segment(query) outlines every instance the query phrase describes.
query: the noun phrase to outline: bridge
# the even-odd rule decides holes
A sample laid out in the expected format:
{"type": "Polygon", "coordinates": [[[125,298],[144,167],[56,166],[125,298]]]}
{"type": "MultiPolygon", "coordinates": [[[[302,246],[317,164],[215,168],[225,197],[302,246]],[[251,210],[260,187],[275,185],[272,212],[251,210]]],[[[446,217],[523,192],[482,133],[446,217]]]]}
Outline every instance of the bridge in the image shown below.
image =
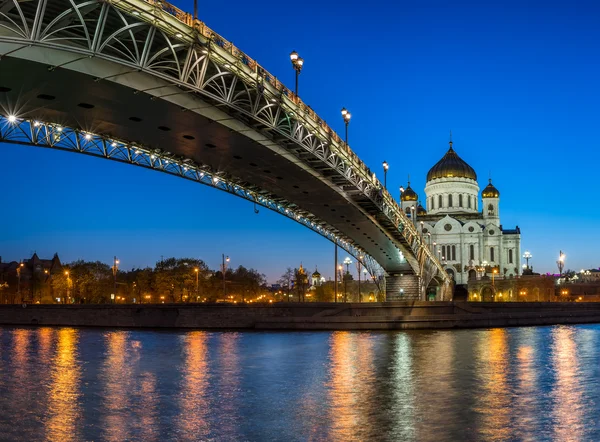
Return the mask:
{"type": "Polygon", "coordinates": [[[414,225],[370,169],[313,110],[258,63],[200,21],[165,1],[149,0],[0,0],[0,142],[37,146],[91,155],[168,173],[225,191],[277,212],[319,233],[361,261],[388,299],[424,299],[426,291],[436,286],[438,301],[451,298],[451,280],[414,225]]]}

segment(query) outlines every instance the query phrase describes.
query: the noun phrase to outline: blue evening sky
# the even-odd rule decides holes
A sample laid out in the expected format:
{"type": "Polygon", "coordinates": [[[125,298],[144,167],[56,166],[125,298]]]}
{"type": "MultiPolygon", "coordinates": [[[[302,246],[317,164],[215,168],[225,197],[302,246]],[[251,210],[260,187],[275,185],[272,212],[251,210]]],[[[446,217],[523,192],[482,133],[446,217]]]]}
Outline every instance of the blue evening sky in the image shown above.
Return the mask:
{"type": "MultiPolygon", "coordinates": [[[[561,249],[566,253],[566,267],[576,270],[599,266],[600,237],[597,232],[600,207],[596,199],[598,166],[600,82],[600,6],[594,2],[458,1],[336,1],[256,2],[229,0],[225,2],[199,2],[199,17],[292,88],[294,75],[287,54],[296,49],[306,62],[300,80],[300,96],[342,135],[344,129],[339,110],[344,106],[351,110],[350,145],[373,170],[380,170],[383,159],[389,161],[388,188],[396,190],[411,174],[411,184],[423,200],[426,171],[446,152],[449,130],[453,130],[455,150],[478,172],[480,187],[484,187],[490,173],[501,194],[500,211],[503,228],[522,228],[522,248],[532,251],[535,271],[556,271],[555,262],[561,249]]],[[[330,277],[333,269],[333,244],[295,223],[265,209],[255,216],[250,203],[195,183],[122,164],[37,148],[2,145],[2,180],[4,195],[0,219],[0,254],[5,261],[27,258],[33,250],[46,257],[57,251],[63,260],[85,259],[109,262],[116,253],[125,268],[153,265],[162,255],[200,257],[217,269],[222,252],[231,256],[231,264],[257,268],[273,283],[286,268],[303,264],[330,277]]],[[[192,1],[178,1],[176,5],[191,12],[192,1]]]]}

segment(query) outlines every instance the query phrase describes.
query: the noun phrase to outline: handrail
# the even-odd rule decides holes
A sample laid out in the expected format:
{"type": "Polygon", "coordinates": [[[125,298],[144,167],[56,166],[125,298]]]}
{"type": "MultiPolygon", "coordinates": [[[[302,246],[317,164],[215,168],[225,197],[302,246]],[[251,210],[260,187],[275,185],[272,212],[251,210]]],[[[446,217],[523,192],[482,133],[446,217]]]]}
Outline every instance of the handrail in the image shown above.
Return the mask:
{"type": "MultiPolygon", "coordinates": [[[[141,0],[172,16],[183,24],[198,31],[198,33],[235,58],[274,88],[288,98],[297,108],[299,117],[303,114],[309,116],[313,123],[321,129],[332,140],[331,147],[333,152],[352,166],[361,177],[382,191],[383,204],[388,206],[396,217],[402,222],[402,227],[418,238],[418,231],[395,200],[370,169],[350,148],[337,133],[292,91],[282,84],[278,79],[232,43],[211,29],[203,22],[193,18],[192,14],[186,12],[167,2],[160,0],[141,0]]],[[[429,258],[434,262],[441,273],[447,276],[443,267],[425,244],[419,239],[420,244],[429,258]]]]}

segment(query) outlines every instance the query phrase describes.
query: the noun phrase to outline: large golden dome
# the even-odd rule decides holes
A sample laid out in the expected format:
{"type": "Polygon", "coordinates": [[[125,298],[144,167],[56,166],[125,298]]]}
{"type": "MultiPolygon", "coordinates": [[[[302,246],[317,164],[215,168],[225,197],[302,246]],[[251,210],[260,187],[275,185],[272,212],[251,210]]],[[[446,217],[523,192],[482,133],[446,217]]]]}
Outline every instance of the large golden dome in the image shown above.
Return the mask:
{"type": "Polygon", "coordinates": [[[489,183],[486,187],[482,192],[482,198],[499,198],[499,191],[492,185],[492,181],[493,180],[489,179],[489,183]]]}
{"type": "Polygon", "coordinates": [[[467,178],[477,181],[477,176],[475,170],[459,157],[457,153],[453,149],[451,140],[450,143],[450,147],[443,158],[430,169],[427,175],[427,181],[429,181],[440,178],[449,178],[453,177],[462,178],[467,178]]]}

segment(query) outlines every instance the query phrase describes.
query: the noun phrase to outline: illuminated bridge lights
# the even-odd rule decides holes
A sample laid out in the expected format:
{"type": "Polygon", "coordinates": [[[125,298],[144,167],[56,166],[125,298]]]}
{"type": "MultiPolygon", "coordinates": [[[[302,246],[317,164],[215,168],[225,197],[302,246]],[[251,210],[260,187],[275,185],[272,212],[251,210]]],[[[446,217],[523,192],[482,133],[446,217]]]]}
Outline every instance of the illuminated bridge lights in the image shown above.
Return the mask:
{"type": "MultiPolygon", "coordinates": [[[[57,33],[66,37],[52,41],[53,50],[61,51],[66,56],[94,58],[110,64],[118,70],[124,67],[132,69],[123,73],[123,77],[96,77],[100,81],[118,81],[129,73],[142,71],[150,79],[167,80],[171,85],[198,95],[210,105],[226,106],[243,116],[242,121],[250,120],[259,123],[280,136],[311,153],[365,195],[401,232],[402,246],[410,250],[411,265],[416,272],[416,256],[425,256],[429,266],[436,268],[443,280],[450,281],[442,266],[428,248],[419,241],[416,229],[374,174],[323,120],[316,113],[256,62],[200,21],[195,21],[191,15],[166,2],[131,0],[126,2],[104,1],[100,5],[108,12],[100,15],[93,27],[81,17],[79,8],[101,2],[74,0],[61,12],[62,3],[54,0],[33,0],[53,7],[33,7],[24,15],[14,14],[14,21],[8,20],[4,12],[0,16],[0,27],[5,27],[0,40],[8,38],[10,43],[44,51],[50,43],[42,38],[24,35],[21,29],[29,29],[29,22],[40,22],[39,36],[57,33]],[[150,33],[148,39],[132,40],[120,36],[129,35],[131,25],[150,33]],[[201,46],[180,39],[193,33],[201,46]],[[174,56],[174,44],[183,52],[189,54],[187,58],[174,56]],[[231,89],[236,84],[246,84],[243,92],[231,89]],[[223,76],[238,79],[223,85],[223,76]],[[66,40],[79,37],[77,45],[71,44],[66,40]],[[89,29],[90,35],[77,34],[83,29],[89,29]],[[109,15],[116,15],[120,20],[106,20],[109,15]],[[204,73],[217,71],[219,75],[211,77],[204,73]],[[186,79],[180,76],[181,71],[189,73],[186,79]],[[282,114],[290,117],[282,119],[275,116],[282,114]],[[58,13],[62,21],[53,20],[58,13]],[[126,57],[123,47],[132,56],[126,57]],[[96,36],[94,29],[103,31],[96,36]],[[260,89],[256,83],[259,78],[261,83],[260,89]],[[146,54],[143,60],[138,54],[146,54]]],[[[30,124],[37,129],[29,129],[29,134],[17,134],[0,125],[0,139],[25,143],[28,135],[32,144],[94,154],[175,174],[211,185],[212,172],[188,174],[177,163],[160,153],[133,154],[130,146],[124,144],[113,151],[107,148],[107,140],[94,135],[87,143],[77,142],[78,132],[65,128],[66,136],[59,135],[63,130],[60,125],[50,129],[47,124],[30,124]]],[[[11,113],[5,120],[8,126],[23,131],[22,123],[11,113]]],[[[3,11],[22,11],[19,0],[7,0],[3,11]]],[[[331,237],[332,231],[325,229],[325,236],[337,242],[342,239],[331,237]]],[[[239,196],[255,202],[255,198],[245,194],[239,196]]],[[[311,228],[305,217],[297,220],[311,228]]],[[[219,182],[219,188],[231,185],[219,182]]],[[[391,233],[390,240],[397,241],[391,233]]],[[[93,77],[95,72],[86,72],[93,77]]]]}
{"type": "Polygon", "coordinates": [[[37,120],[19,119],[15,116],[6,116],[0,115],[0,128],[6,124],[10,125],[8,130],[0,130],[0,142],[12,142],[94,155],[103,158],[124,162],[143,167],[149,168],[196,181],[206,185],[211,185],[280,213],[302,224],[321,235],[336,243],[353,256],[365,255],[365,265],[373,275],[380,274],[383,270],[376,261],[361,249],[355,247],[345,239],[341,238],[322,226],[310,220],[315,217],[309,213],[302,213],[291,210],[280,203],[275,203],[273,199],[252,192],[238,184],[228,182],[223,178],[192,165],[193,161],[188,158],[178,162],[163,156],[163,153],[153,153],[149,150],[121,140],[107,139],[99,135],[37,120]],[[85,138],[86,143],[80,144],[73,141],[79,137],[85,138]],[[54,132],[61,133],[61,137],[51,136],[54,132]]]}

